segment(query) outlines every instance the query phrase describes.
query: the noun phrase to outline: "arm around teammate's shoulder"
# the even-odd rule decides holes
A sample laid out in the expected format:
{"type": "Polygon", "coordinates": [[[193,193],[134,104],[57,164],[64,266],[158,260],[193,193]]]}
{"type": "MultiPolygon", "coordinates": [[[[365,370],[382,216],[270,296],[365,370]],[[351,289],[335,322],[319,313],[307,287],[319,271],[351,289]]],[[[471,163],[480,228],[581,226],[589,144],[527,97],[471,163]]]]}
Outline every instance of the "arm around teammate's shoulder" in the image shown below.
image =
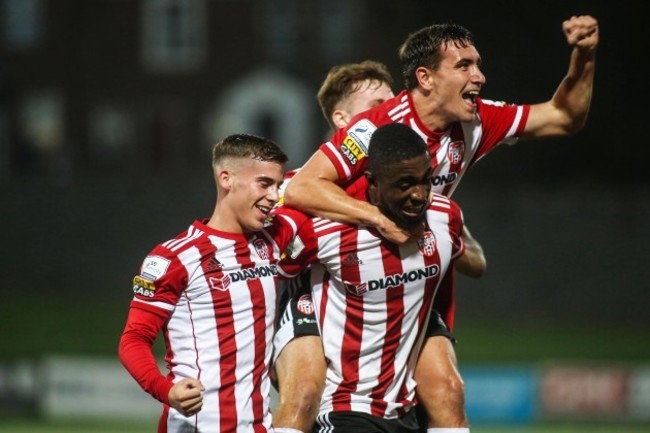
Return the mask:
{"type": "Polygon", "coordinates": [[[284,197],[285,204],[309,214],[348,224],[369,226],[377,228],[387,239],[397,243],[405,243],[410,236],[398,227],[375,206],[367,202],[358,200],[348,195],[337,183],[339,179],[336,169],[324,153],[319,150],[312,157],[298,172],[287,186],[284,197]]]}

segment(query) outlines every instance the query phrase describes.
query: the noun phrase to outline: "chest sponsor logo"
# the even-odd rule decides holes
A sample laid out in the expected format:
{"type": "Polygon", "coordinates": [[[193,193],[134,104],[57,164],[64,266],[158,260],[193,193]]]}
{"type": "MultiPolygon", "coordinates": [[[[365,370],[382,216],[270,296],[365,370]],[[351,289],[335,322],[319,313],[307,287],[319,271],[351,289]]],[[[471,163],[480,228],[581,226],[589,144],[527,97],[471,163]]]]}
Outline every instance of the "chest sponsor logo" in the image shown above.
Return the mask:
{"type": "Polygon", "coordinates": [[[427,230],[424,234],[423,238],[418,241],[419,248],[423,255],[430,257],[434,255],[436,250],[436,240],[435,236],[431,231],[427,230]]]}
{"type": "Polygon", "coordinates": [[[230,272],[221,277],[208,277],[208,283],[211,289],[215,290],[224,291],[228,290],[233,283],[269,277],[278,277],[277,265],[268,265],[249,269],[243,269],[238,271],[230,272]]]}
{"type": "Polygon", "coordinates": [[[355,165],[362,159],[367,155],[358,144],[350,136],[346,136],[342,143],[340,147],[341,151],[351,165],[355,165]]]}
{"type": "Polygon", "coordinates": [[[136,276],[133,281],[133,290],[134,294],[144,296],[150,298],[154,296],[156,288],[154,283],[152,280],[145,278],[141,276],[136,276]]]}
{"type": "Polygon", "coordinates": [[[368,284],[367,282],[355,283],[345,281],[344,283],[343,283],[346,290],[350,293],[354,295],[360,296],[367,292],[368,290],[368,284]]]}
{"type": "Polygon", "coordinates": [[[226,291],[229,289],[231,282],[231,277],[227,274],[220,278],[218,277],[209,277],[208,280],[211,289],[216,290],[222,291],[226,291]]]}
{"type": "Polygon", "coordinates": [[[457,178],[458,177],[457,173],[453,172],[450,173],[437,175],[432,178],[432,184],[435,186],[442,186],[453,183],[457,178]]]}
{"type": "Polygon", "coordinates": [[[164,258],[160,256],[147,256],[144,261],[141,268],[141,275],[152,280],[155,280],[163,276],[167,271],[171,262],[169,259],[164,258]]]}
{"type": "Polygon", "coordinates": [[[369,291],[383,290],[404,285],[404,284],[435,277],[439,275],[440,269],[438,265],[434,264],[424,268],[398,274],[394,274],[380,279],[358,283],[344,282],[344,286],[349,293],[359,296],[369,291]]]}

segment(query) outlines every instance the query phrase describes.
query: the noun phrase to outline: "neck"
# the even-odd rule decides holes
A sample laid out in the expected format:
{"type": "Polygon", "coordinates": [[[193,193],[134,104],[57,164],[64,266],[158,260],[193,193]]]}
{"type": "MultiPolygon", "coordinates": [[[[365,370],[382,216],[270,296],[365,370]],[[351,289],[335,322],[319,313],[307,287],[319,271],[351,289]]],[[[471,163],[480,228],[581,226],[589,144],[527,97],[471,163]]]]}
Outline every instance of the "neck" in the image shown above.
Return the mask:
{"type": "Polygon", "coordinates": [[[430,131],[437,132],[443,132],[448,129],[449,125],[444,120],[438,113],[440,112],[438,104],[430,98],[430,92],[419,87],[411,91],[411,95],[415,111],[422,124],[430,131]]]}

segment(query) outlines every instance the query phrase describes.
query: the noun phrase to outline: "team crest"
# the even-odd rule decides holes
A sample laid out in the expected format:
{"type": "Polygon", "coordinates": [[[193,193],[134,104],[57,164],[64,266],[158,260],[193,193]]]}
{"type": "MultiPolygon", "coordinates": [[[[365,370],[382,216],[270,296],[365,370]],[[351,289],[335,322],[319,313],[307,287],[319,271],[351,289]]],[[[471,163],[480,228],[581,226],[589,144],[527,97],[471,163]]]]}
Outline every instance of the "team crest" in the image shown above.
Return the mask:
{"type": "Polygon", "coordinates": [[[422,254],[428,257],[433,256],[436,250],[436,240],[435,236],[431,231],[427,230],[424,234],[422,239],[418,241],[418,245],[422,254]]]}
{"type": "Polygon", "coordinates": [[[253,243],[254,247],[260,259],[265,260],[269,260],[270,255],[269,254],[269,249],[266,243],[263,239],[257,238],[253,241],[253,243]]]}
{"type": "Polygon", "coordinates": [[[296,307],[298,311],[305,315],[310,315],[314,314],[314,307],[311,295],[306,294],[301,296],[297,302],[296,307]]]}
{"type": "Polygon", "coordinates": [[[464,155],[465,145],[464,141],[460,140],[458,141],[454,141],[449,144],[448,149],[448,158],[452,166],[459,164],[462,162],[464,155]]]}

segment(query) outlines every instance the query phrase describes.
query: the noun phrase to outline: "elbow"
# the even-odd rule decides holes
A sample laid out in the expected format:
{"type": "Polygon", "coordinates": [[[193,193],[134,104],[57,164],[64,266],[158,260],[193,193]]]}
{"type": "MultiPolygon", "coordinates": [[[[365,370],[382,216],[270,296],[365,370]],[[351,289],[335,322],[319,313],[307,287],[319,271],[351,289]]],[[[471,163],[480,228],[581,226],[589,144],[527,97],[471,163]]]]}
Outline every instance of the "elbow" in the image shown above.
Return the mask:
{"type": "Polygon", "coordinates": [[[474,278],[481,278],[485,274],[487,267],[486,261],[484,260],[476,266],[474,272],[472,276],[474,278]]]}
{"type": "Polygon", "coordinates": [[[482,277],[485,273],[487,268],[487,263],[484,255],[476,255],[472,257],[461,257],[461,259],[455,262],[454,266],[457,271],[464,275],[468,277],[477,279],[482,277]]]}
{"type": "Polygon", "coordinates": [[[568,123],[565,127],[565,135],[574,135],[578,133],[583,130],[586,124],[587,119],[585,115],[583,117],[572,119],[572,121],[568,123]]]}
{"type": "Polygon", "coordinates": [[[481,278],[485,273],[487,269],[487,262],[485,256],[481,254],[479,258],[478,257],[477,262],[475,266],[474,278],[481,278]]]}
{"type": "Polygon", "coordinates": [[[118,344],[117,351],[118,357],[124,366],[125,365],[132,342],[128,333],[124,332],[121,336],[118,344]]]}
{"type": "Polygon", "coordinates": [[[484,264],[482,265],[478,264],[468,269],[465,274],[470,277],[476,279],[480,278],[484,275],[486,270],[486,266],[484,264]]]}

